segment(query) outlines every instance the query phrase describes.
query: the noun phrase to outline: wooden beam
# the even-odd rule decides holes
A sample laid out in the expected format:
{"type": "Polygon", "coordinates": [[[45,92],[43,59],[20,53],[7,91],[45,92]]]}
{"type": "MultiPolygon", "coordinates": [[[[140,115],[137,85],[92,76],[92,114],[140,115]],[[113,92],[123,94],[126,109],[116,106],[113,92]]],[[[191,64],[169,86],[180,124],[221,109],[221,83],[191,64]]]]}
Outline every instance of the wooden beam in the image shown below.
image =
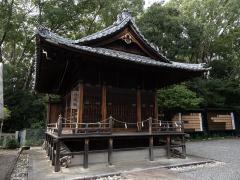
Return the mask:
{"type": "Polygon", "coordinates": [[[83,162],[84,160],[83,165],[83,166],[85,169],[88,168],[88,158],[89,144],[89,139],[85,139],[84,142],[84,155],[83,162]]]}
{"type": "Polygon", "coordinates": [[[77,112],[77,123],[82,123],[83,121],[83,110],[84,106],[83,99],[83,94],[84,92],[83,91],[84,87],[83,89],[83,85],[81,82],[79,85],[79,104],[77,112]]]}
{"type": "Polygon", "coordinates": [[[107,110],[106,95],[106,85],[102,85],[102,95],[101,110],[102,120],[105,120],[107,117],[107,110]]]}
{"type": "Polygon", "coordinates": [[[142,119],[141,114],[141,90],[139,89],[137,89],[137,119],[138,127],[137,125],[139,132],[141,129],[141,123],[142,119]]]}
{"type": "Polygon", "coordinates": [[[157,121],[158,119],[158,95],[156,90],[154,100],[154,117],[157,121]]]}

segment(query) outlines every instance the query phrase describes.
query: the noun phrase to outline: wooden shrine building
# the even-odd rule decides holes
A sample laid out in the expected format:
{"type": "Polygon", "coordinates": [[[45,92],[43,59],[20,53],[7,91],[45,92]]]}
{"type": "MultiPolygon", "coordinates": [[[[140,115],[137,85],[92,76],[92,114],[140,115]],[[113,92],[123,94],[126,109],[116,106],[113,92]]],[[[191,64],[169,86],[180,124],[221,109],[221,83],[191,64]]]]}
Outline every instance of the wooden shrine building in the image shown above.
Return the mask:
{"type": "Polygon", "coordinates": [[[162,55],[157,47],[152,44],[141,34],[129,12],[126,10],[119,14],[116,21],[110,26],[100,31],[77,40],[72,40],[64,38],[42,27],[39,28],[36,35],[37,56],[36,65],[36,82],[35,87],[38,92],[52,94],[59,94],[62,100],[58,102],[53,102],[49,101],[48,110],[48,122],[46,134],[46,144],[47,152],[55,167],[55,171],[59,171],[62,156],[83,153],[84,158],[83,167],[88,168],[88,151],[96,149],[108,149],[108,161],[111,165],[112,149],[117,148],[126,147],[134,145],[132,139],[140,144],[149,148],[149,154],[150,160],[153,160],[153,146],[159,144],[159,139],[166,140],[168,156],[170,157],[171,139],[176,136],[180,137],[181,141],[180,146],[185,150],[183,124],[181,123],[162,122],[158,117],[157,89],[195,77],[200,76],[209,69],[204,68],[202,64],[193,64],[173,62],[162,55]],[[64,147],[68,151],[63,151],[64,147]]]}

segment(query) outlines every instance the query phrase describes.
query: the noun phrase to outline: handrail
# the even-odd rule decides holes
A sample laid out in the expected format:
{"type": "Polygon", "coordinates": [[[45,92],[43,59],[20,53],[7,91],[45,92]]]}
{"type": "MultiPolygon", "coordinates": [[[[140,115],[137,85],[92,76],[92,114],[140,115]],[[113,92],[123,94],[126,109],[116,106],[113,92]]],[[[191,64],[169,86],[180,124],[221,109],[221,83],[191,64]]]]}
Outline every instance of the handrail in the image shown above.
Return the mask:
{"type": "Polygon", "coordinates": [[[142,126],[143,128],[148,121],[148,130],[150,134],[157,132],[184,132],[184,122],[182,121],[175,122],[173,121],[164,121],[157,119],[155,119],[151,117],[140,122],[132,123],[126,122],[119,120],[116,119],[111,116],[108,118],[98,122],[90,123],[82,123],[74,122],[76,123],[70,122],[71,123],[62,122],[62,121],[67,118],[63,118],[60,114],[57,123],[51,123],[47,125],[47,131],[58,134],[58,136],[61,136],[62,132],[66,130],[70,130],[74,131],[71,133],[76,134],[80,134],[85,133],[83,134],[92,133],[112,133],[112,129],[114,125],[113,122],[123,124],[126,129],[128,128],[128,125],[136,125],[139,131],[140,130],[144,130],[138,127],[142,126]]]}

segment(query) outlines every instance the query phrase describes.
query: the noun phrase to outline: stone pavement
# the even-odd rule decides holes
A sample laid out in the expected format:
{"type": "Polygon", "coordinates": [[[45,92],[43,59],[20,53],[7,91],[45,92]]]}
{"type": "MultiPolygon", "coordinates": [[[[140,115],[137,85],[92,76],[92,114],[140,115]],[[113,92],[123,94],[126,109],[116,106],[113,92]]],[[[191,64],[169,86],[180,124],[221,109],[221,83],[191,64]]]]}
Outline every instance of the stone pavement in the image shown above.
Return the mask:
{"type": "Polygon", "coordinates": [[[153,168],[155,169],[151,169],[143,170],[139,171],[129,172],[125,174],[123,174],[123,177],[129,180],[191,180],[192,178],[187,177],[183,175],[172,171],[164,168],[156,168],[158,169],[153,168]]]}
{"type": "Polygon", "coordinates": [[[12,172],[10,172],[13,168],[16,161],[17,156],[18,152],[17,150],[0,150],[0,180],[4,180],[10,178],[10,173],[12,172]]]}
{"type": "MultiPolygon", "coordinates": [[[[139,160],[129,157],[124,161],[115,162],[113,166],[108,166],[107,163],[90,163],[88,169],[83,169],[81,164],[74,164],[74,162],[72,164],[69,168],[61,168],[61,172],[55,173],[53,171],[53,167],[47,157],[45,151],[35,147],[29,151],[30,159],[30,163],[29,178],[27,179],[34,180],[36,179],[41,180],[57,180],[64,179],[62,180],[89,178],[89,177],[105,175],[119,173],[124,176],[126,176],[126,179],[165,179],[170,180],[177,179],[181,180],[186,178],[178,173],[168,170],[162,167],[179,165],[200,162],[207,161],[207,159],[196,157],[188,157],[185,159],[174,158],[168,159],[164,157],[155,158],[153,162],[148,161],[147,159],[139,160]]],[[[75,156],[73,161],[81,162],[81,157],[75,156]]],[[[90,154],[91,158],[96,158],[100,155],[94,154],[90,154]]],[[[134,153],[139,153],[139,151],[135,149],[134,153]]],[[[149,151],[146,149],[146,153],[149,151]]]]}
{"type": "Polygon", "coordinates": [[[208,158],[213,159],[220,162],[219,165],[215,166],[207,166],[199,168],[197,168],[189,170],[184,170],[180,172],[180,173],[198,180],[240,180],[240,138],[231,138],[233,139],[212,140],[193,142],[187,143],[187,150],[188,154],[193,154],[196,156],[200,156],[208,158]]]}

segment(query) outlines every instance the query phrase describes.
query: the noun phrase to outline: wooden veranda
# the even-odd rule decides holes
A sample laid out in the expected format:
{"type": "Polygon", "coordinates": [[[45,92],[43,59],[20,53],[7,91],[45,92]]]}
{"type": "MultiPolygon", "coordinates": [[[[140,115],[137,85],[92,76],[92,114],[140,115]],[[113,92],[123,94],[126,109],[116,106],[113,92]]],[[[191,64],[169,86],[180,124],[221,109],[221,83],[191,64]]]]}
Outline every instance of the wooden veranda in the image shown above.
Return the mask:
{"type": "MultiPolygon", "coordinates": [[[[157,141],[162,140],[166,142],[162,147],[166,149],[168,159],[171,157],[171,149],[180,147],[182,150],[182,157],[185,157],[186,153],[185,141],[184,134],[185,136],[183,123],[180,120],[178,123],[170,121],[171,122],[164,121],[162,122],[151,117],[145,120],[140,123],[135,123],[139,130],[136,132],[124,132],[114,131],[113,127],[114,122],[123,124],[127,130],[128,123],[117,120],[110,116],[110,117],[105,120],[101,122],[93,123],[62,123],[64,118],[60,116],[57,123],[52,123],[47,126],[46,138],[46,142],[45,147],[47,154],[55,167],[56,172],[60,170],[61,158],[64,157],[83,154],[83,167],[88,169],[89,142],[94,139],[94,140],[103,139],[101,138],[107,139],[108,143],[106,149],[108,149],[108,164],[112,166],[113,142],[115,138],[124,137],[126,138],[131,137],[147,137],[149,144],[149,160],[152,161],[154,160],[153,147],[154,149],[154,140],[157,141]],[[69,140],[73,141],[81,139],[84,143],[83,151],[75,152],[65,152],[61,153],[61,144],[64,144],[64,142],[69,140]],[[172,142],[172,139],[179,140],[172,142]]],[[[67,162],[67,159],[63,160],[67,162]]]]}

